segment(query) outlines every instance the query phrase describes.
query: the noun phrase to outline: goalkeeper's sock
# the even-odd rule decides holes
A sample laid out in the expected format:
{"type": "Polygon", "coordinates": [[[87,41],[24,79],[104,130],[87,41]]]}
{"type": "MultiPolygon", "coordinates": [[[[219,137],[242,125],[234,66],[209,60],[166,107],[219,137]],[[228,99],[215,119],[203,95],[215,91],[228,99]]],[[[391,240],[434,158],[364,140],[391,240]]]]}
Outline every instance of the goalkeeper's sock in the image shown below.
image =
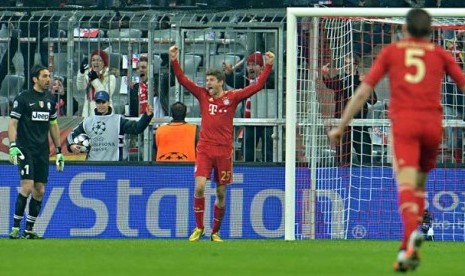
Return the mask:
{"type": "Polygon", "coordinates": [[[196,223],[196,227],[200,229],[204,229],[204,217],[205,203],[205,199],[204,197],[198,198],[199,197],[194,197],[194,211],[196,223]]]}
{"type": "Polygon", "coordinates": [[[415,197],[414,188],[408,185],[399,185],[399,212],[400,212],[404,228],[403,237],[401,245],[401,249],[406,249],[409,238],[411,234],[417,227],[417,223],[418,205],[415,197]]]}
{"type": "Polygon", "coordinates": [[[24,215],[25,210],[27,202],[27,197],[26,197],[19,193],[16,200],[14,218],[13,216],[14,222],[13,227],[19,228],[24,215]]]}
{"type": "Polygon", "coordinates": [[[31,198],[29,205],[29,213],[26,218],[26,227],[25,229],[29,231],[32,231],[34,225],[37,217],[41,209],[41,207],[42,201],[38,201],[32,197],[31,198]]]}
{"type": "Polygon", "coordinates": [[[213,234],[219,232],[219,231],[224,216],[225,210],[224,206],[223,208],[218,207],[215,203],[214,208],[214,214],[212,232],[213,234]]]}
{"type": "Polygon", "coordinates": [[[424,188],[416,188],[415,191],[415,195],[416,201],[418,205],[418,216],[417,214],[418,225],[421,225],[423,220],[423,216],[425,207],[425,192],[424,188]]]}

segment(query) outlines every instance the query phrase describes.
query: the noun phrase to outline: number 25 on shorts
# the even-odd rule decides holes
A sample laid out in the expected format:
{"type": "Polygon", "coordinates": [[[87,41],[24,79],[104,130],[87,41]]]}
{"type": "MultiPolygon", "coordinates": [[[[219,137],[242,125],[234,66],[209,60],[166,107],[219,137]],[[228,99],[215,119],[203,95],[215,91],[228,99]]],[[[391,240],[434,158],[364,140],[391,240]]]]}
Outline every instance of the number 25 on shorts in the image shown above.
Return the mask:
{"type": "Polygon", "coordinates": [[[231,171],[221,171],[221,179],[222,183],[224,181],[230,181],[232,176],[232,175],[231,171]]]}

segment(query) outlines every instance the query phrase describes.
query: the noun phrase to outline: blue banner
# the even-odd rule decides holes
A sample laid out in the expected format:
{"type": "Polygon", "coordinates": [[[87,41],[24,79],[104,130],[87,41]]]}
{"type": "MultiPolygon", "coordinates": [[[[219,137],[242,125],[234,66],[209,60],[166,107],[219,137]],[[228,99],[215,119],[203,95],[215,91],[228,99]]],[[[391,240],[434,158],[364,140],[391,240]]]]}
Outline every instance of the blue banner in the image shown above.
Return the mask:
{"type": "MultiPolygon", "coordinates": [[[[88,237],[97,238],[187,238],[195,227],[193,212],[193,199],[194,185],[193,166],[135,165],[67,165],[63,173],[56,173],[54,166],[50,166],[50,174],[41,213],[35,225],[35,230],[44,237],[53,238],[88,237]]],[[[228,187],[226,198],[226,211],[220,234],[225,238],[283,238],[284,232],[283,206],[284,202],[284,167],[255,167],[235,166],[234,171],[235,182],[228,187]]],[[[19,184],[17,168],[11,165],[0,165],[0,235],[7,235],[12,225],[12,217],[19,184]]],[[[215,196],[215,184],[208,182],[206,192],[205,229],[208,235],[211,230],[211,226],[215,196]]]]}
{"type": "MultiPolygon", "coordinates": [[[[320,239],[376,239],[397,240],[401,239],[402,225],[398,210],[397,187],[392,169],[388,168],[318,168],[315,180],[316,189],[314,193],[315,197],[315,238],[320,239]]],[[[435,240],[454,241],[465,241],[465,169],[461,168],[434,169],[430,174],[426,186],[426,199],[425,208],[432,214],[434,235],[435,240]]],[[[302,189],[297,195],[297,201],[303,203],[296,206],[297,214],[297,237],[306,238],[311,232],[311,222],[309,218],[311,213],[311,194],[308,189],[311,184],[307,184],[307,189],[302,189]]],[[[299,181],[311,183],[311,176],[307,169],[298,169],[299,181]]]]}
{"type": "MultiPolygon", "coordinates": [[[[47,238],[175,238],[186,239],[195,226],[193,207],[194,178],[192,165],[135,165],[67,164],[64,173],[57,173],[52,165],[42,210],[34,229],[47,238]]],[[[336,168],[321,168],[317,170],[318,176],[314,193],[315,203],[311,204],[310,182],[311,178],[308,168],[297,170],[296,185],[296,238],[306,238],[310,232],[313,214],[315,237],[319,239],[400,239],[402,227],[398,213],[396,185],[392,177],[392,170],[385,168],[354,168],[350,169],[336,168]],[[339,175],[337,179],[324,179],[323,175],[339,175]]],[[[245,239],[284,238],[284,196],[285,176],[284,167],[272,166],[252,166],[236,165],[234,169],[234,183],[227,188],[225,217],[221,229],[221,236],[228,239],[245,239]]],[[[435,240],[465,241],[464,221],[465,169],[436,169],[430,176],[427,186],[427,207],[433,215],[435,240]]],[[[18,193],[19,179],[17,167],[3,163],[0,167],[0,235],[7,236],[11,228],[15,202],[18,193]]],[[[206,191],[205,232],[210,234],[215,198],[215,184],[208,182],[206,191]]]]}

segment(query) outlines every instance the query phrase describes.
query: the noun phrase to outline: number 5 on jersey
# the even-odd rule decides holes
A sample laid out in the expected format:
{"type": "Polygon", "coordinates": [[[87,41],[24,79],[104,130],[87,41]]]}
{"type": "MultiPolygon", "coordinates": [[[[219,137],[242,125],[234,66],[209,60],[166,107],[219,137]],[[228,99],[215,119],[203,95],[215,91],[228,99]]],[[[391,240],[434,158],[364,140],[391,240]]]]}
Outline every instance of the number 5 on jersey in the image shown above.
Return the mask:
{"type": "Polygon", "coordinates": [[[408,48],[405,52],[405,66],[407,67],[414,66],[416,70],[416,74],[406,73],[404,77],[404,78],[407,82],[415,84],[420,82],[424,79],[426,72],[426,67],[424,62],[422,58],[425,54],[425,50],[424,49],[414,48],[408,48]]]}

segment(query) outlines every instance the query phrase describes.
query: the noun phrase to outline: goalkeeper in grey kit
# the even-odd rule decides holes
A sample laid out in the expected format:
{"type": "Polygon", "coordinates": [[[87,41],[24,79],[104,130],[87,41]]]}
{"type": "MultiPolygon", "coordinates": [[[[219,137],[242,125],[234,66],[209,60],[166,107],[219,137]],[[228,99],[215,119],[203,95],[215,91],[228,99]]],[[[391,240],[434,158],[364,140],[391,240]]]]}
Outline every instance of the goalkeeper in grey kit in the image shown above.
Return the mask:
{"type": "Polygon", "coordinates": [[[42,202],[49,173],[49,155],[50,151],[48,135],[49,131],[55,147],[57,171],[61,172],[64,168],[64,158],[61,152],[60,141],[60,132],[57,120],[56,102],[49,91],[50,80],[50,73],[46,67],[40,66],[34,66],[31,70],[33,89],[22,93],[15,98],[10,116],[8,131],[10,146],[9,152],[10,162],[18,166],[20,174],[21,184],[20,190],[16,200],[14,216],[14,223],[9,238],[14,239],[24,238],[29,239],[42,239],[39,235],[32,230],[41,209],[42,202]],[[24,215],[28,198],[31,194],[24,233],[21,236],[20,225],[24,215]]]}
{"type": "Polygon", "coordinates": [[[70,152],[76,153],[87,152],[87,161],[119,161],[123,160],[123,144],[124,134],[141,134],[149,124],[153,116],[153,109],[151,105],[148,105],[146,111],[138,121],[129,120],[118,114],[114,114],[110,105],[110,95],[105,91],[97,91],[94,97],[96,103],[95,116],[86,117],[67,137],[67,145],[70,152]],[[89,138],[90,142],[90,148],[83,149],[83,145],[79,144],[79,139],[75,139],[82,134],[86,134],[89,138]]]}

